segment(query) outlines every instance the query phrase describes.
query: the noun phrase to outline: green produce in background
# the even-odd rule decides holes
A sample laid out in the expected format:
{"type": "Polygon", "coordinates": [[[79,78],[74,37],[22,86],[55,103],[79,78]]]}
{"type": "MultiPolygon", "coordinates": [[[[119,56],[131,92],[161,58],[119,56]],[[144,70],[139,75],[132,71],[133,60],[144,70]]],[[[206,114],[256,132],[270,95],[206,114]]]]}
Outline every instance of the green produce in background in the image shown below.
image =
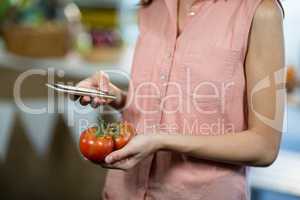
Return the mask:
{"type": "Polygon", "coordinates": [[[6,15],[8,11],[11,6],[10,0],[0,0],[0,24],[4,19],[4,18],[6,15]]]}
{"type": "Polygon", "coordinates": [[[39,25],[45,22],[46,21],[56,19],[58,16],[59,5],[57,0],[0,0],[0,22],[5,22],[5,21],[9,22],[25,24],[32,25],[39,25]],[[10,12],[8,16],[7,13],[10,12]]]}

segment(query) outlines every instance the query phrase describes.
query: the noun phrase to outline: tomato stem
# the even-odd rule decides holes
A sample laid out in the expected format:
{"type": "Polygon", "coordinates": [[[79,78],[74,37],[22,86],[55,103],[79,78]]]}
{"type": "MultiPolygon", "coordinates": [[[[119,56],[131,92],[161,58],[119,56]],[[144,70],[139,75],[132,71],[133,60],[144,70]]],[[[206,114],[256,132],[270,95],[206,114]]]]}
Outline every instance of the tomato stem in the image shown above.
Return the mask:
{"type": "Polygon", "coordinates": [[[112,136],[113,137],[119,136],[121,134],[122,126],[123,126],[122,122],[107,123],[106,121],[100,118],[98,118],[98,123],[99,125],[97,130],[95,134],[96,134],[97,138],[98,136],[102,136],[108,134],[112,136]]]}
{"type": "Polygon", "coordinates": [[[99,118],[98,121],[99,124],[96,134],[97,137],[102,136],[106,134],[107,128],[108,123],[104,120],[99,118]]]}
{"type": "Polygon", "coordinates": [[[96,137],[98,137],[102,135],[101,131],[99,127],[97,127],[97,131],[95,133],[96,137]]]}

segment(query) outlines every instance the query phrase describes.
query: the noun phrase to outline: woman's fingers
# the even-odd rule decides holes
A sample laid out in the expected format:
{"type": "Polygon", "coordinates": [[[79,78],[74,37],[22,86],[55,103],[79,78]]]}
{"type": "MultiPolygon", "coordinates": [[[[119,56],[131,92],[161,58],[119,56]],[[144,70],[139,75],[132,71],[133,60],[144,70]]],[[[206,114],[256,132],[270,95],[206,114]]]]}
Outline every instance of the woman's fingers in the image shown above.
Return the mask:
{"type": "Polygon", "coordinates": [[[123,168],[113,165],[105,164],[101,164],[101,168],[102,167],[106,169],[112,169],[125,170],[123,168]]]}
{"type": "MultiPolygon", "coordinates": [[[[100,72],[91,77],[80,82],[76,85],[78,87],[94,89],[98,89],[106,93],[109,93],[110,87],[110,82],[108,74],[107,74],[104,72],[100,71],[100,72]]],[[[80,99],[80,104],[84,106],[88,105],[89,103],[93,108],[97,108],[98,106],[107,104],[111,102],[112,101],[104,98],[96,97],[85,96],[71,95],[70,94],[70,99],[74,101],[80,99]]]]}
{"type": "Polygon", "coordinates": [[[91,107],[96,108],[101,105],[105,104],[105,102],[102,102],[100,98],[96,97],[94,97],[93,99],[92,97],[91,103],[91,107]]]}
{"type": "Polygon", "coordinates": [[[100,73],[99,80],[99,89],[104,92],[107,93],[109,93],[110,82],[108,74],[104,73],[106,72],[101,71],[100,73]]]}
{"type": "Polygon", "coordinates": [[[105,105],[109,103],[110,101],[111,100],[102,99],[104,98],[94,97],[86,96],[82,96],[80,99],[80,104],[84,106],[88,105],[89,104],[94,108],[96,108],[101,105],[105,105]]]}
{"type": "Polygon", "coordinates": [[[91,97],[87,96],[82,96],[80,99],[80,104],[84,106],[88,105],[91,101],[91,97]]]}
{"type": "Polygon", "coordinates": [[[119,161],[112,164],[108,164],[104,163],[100,165],[104,168],[111,169],[127,170],[130,169],[136,165],[137,163],[136,159],[134,157],[135,156],[125,159],[119,161]]]}
{"type": "Polygon", "coordinates": [[[91,106],[94,108],[96,108],[101,105],[105,105],[110,103],[110,100],[102,98],[97,97],[93,97],[91,101],[91,106]]]}
{"type": "MultiPolygon", "coordinates": [[[[92,88],[92,85],[90,79],[86,79],[82,81],[77,84],[76,83],[76,87],[88,88],[92,88]]],[[[69,98],[74,101],[79,100],[77,99],[82,98],[82,96],[76,95],[69,95],[69,98]]],[[[85,103],[85,100],[89,100],[90,99],[86,98],[83,100],[85,103]]]]}
{"type": "Polygon", "coordinates": [[[104,98],[95,97],[94,99],[93,97],[93,102],[97,105],[102,105],[107,103],[107,100],[103,99],[104,98]]]}
{"type": "Polygon", "coordinates": [[[71,95],[73,94],[69,95],[69,97],[72,101],[76,101],[80,96],[76,95],[71,95]]]}
{"type": "MultiPolygon", "coordinates": [[[[99,74],[98,74],[92,78],[92,83],[93,85],[98,87],[100,91],[102,91],[106,93],[109,93],[110,85],[109,75],[102,71],[100,71],[99,74]]],[[[94,108],[96,108],[101,105],[104,105],[109,103],[111,102],[107,99],[98,97],[94,97],[91,102],[91,106],[94,108]]]]}
{"type": "Polygon", "coordinates": [[[126,158],[130,158],[129,157],[134,155],[134,152],[132,148],[131,149],[129,144],[126,145],[126,146],[119,150],[113,152],[108,155],[105,159],[105,163],[110,164],[116,163],[122,161],[122,160],[126,160],[126,158]]]}

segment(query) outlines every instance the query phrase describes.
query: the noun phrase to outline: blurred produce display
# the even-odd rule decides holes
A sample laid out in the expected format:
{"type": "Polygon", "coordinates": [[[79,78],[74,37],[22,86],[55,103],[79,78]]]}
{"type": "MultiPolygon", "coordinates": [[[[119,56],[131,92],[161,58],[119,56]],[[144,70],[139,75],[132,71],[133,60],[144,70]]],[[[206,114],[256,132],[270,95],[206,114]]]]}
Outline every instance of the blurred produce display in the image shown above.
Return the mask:
{"type": "Polygon", "coordinates": [[[43,58],[46,57],[62,57],[68,52],[70,45],[70,38],[67,24],[63,14],[64,6],[56,0],[0,0],[6,3],[0,7],[1,25],[3,36],[7,50],[15,54],[23,56],[43,58]]]}
{"type": "Polygon", "coordinates": [[[289,104],[291,105],[298,106],[299,108],[300,104],[300,82],[297,69],[296,66],[292,65],[288,65],[287,67],[286,74],[286,89],[288,94],[287,99],[289,104]]]}
{"type": "Polygon", "coordinates": [[[297,84],[297,74],[295,66],[290,65],[288,66],[287,67],[286,80],[286,84],[287,92],[291,92],[296,88],[297,84]]]}
{"type": "Polygon", "coordinates": [[[64,57],[69,51],[76,52],[84,59],[90,62],[109,62],[118,59],[122,52],[123,43],[120,31],[121,9],[123,2],[112,0],[88,0],[84,1],[80,0],[71,1],[63,0],[0,0],[0,28],[2,33],[6,48],[10,52],[18,55],[36,58],[64,57]]]}
{"type": "Polygon", "coordinates": [[[118,9],[116,8],[105,8],[98,6],[100,7],[83,7],[79,6],[82,14],[82,20],[83,22],[88,28],[93,29],[115,29],[118,25],[118,9]]]}
{"type": "Polygon", "coordinates": [[[0,23],[3,21],[5,17],[8,13],[9,9],[11,5],[9,0],[0,0],[0,23]]]}
{"type": "Polygon", "coordinates": [[[70,46],[69,35],[67,28],[65,25],[48,22],[49,23],[44,23],[38,26],[14,25],[9,25],[4,28],[3,35],[6,45],[7,50],[14,53],[18,55],[32,57],[40,58],[49,57],[61,57],[66,55],[68,51],[70,46]]]}
{"type": "MultiPolygon", "coordinates": [[[[83,57],[90,62],[107,61],[116,59],[120,55],[122,48],[122,44],[123,44],[120,32],[119,33],[120,21],[120,11],[119,6],[120,2],[114,1],[75,1],[77,6],[78,6],[81,14],[81,21],[83,25],[86,29],[88,33],[88,37],[90,38],[90,46],[91,48],[83,53],[83,57]]],[[[84,45],[85,47],[88,45],[84,45]]]]}
{"type": "Polygon", "coordinates": [[[20,24],[35,25],[39,25],[46,21],[52,20],[56,20],[60,18],[63,11],[63,7],[58,0],[1,0],[0,14],[2,23],[13,23],[20,24]]]}

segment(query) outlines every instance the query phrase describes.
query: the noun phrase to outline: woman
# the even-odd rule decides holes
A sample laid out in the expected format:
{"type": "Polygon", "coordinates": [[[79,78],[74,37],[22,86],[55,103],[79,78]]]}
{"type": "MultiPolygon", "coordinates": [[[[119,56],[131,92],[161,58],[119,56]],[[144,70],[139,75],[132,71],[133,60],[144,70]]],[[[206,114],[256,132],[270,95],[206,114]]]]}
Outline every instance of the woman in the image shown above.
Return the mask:
{"type": "Polygon", "coordinates": [[[125,120],[134,124],[139,134],[131,140],[127,146],[107,156],[103,167],[122,170],[109,170],[104,191],[104,199],[129,200],[153,199],[170,200],[237,200],[249,198],[247,183],[247,166],[269,166],[277,157],[280,142],[283,112],[284,108],[278,103],[284,101],[284,95],[278,95],[278,80],[283,79],[283,73],[279,73],[284,65],[284,55],[282,21],[282,12],[277,0],[155,0],[143,2],[139,14],[140,35],[137,43],[131,77],[131,84],[127,94],[108,81],[107,75],[100,73],[78,84],[83,87],[101,88],[112,93],[118,97],[113,103],[101,98],[80,97],[81,104],[86,105],[90,103],[94,106],[109,104],[119,109],[126,105],[123,114],[125,120]]]}

